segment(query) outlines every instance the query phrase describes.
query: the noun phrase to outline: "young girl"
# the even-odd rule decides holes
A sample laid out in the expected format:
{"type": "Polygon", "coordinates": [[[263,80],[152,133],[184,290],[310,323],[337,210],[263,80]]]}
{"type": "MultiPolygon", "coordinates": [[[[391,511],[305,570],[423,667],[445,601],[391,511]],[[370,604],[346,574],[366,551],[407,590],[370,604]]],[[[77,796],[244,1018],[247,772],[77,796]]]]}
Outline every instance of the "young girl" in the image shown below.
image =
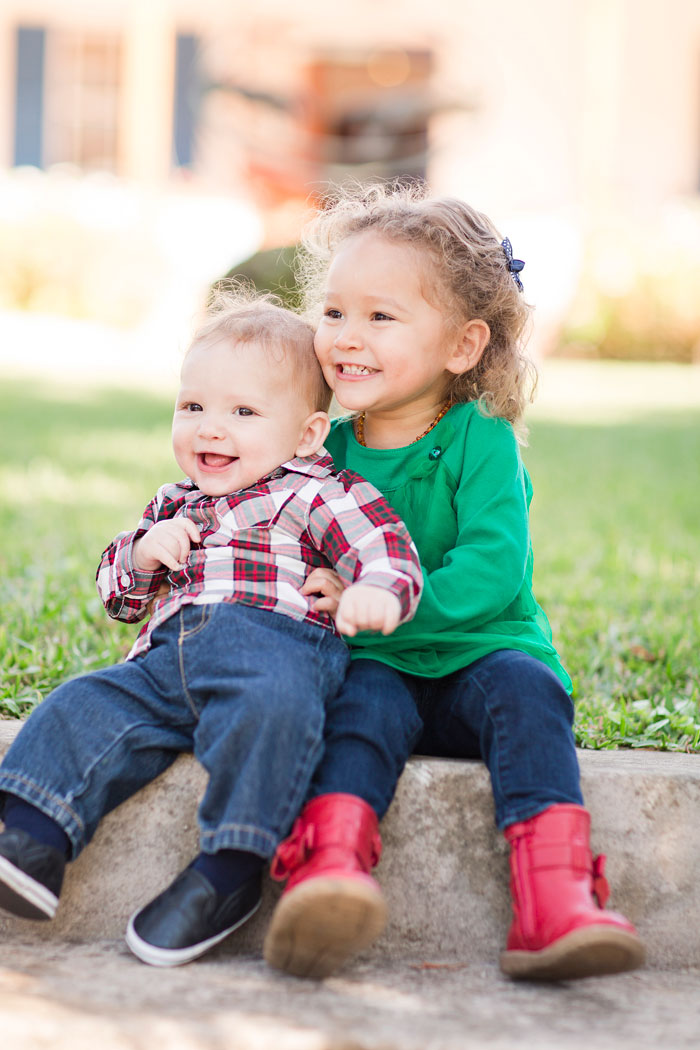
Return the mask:
{"type": "MultiPolygon", "coordinates": [[[[288,881],[266,937],[265,956],[270,964],[297,975],[326,976],[383,929],[385,904],[370,871],[380,857],[378,822],[387,810],[408,754],[415,750],[422,754],[482,758],[490,771],[497,823],[509,843],[513,918],[500,968],[513,977],[552,980],[624,971],[642,965],[645,950],[632,925],[621,915],[603,909],[609,892],[603,872],[604,858],[590,855],[588,813],[583,807],[572,726],[571,682],[552,644],[550,627],[533,594],[528,511],[532,489],[517,448],[531,367],[520,347],[528,315],[519,274],[523,266],[487,218],[456,199],[432,199],[416,188],[374,186],[368,190],[337,196],[311,224],[302,264],[309,305],[323,303],[314,345],[327,381],[350,416],[336,421],[327,445],[338,468],[350,468],[376,484],[407,524],[421,557],[425,587],[416,617],[387,638],[362,634],[354,639],[350,673],[327,714],[324,757],[315,775],[312,792],[289,839],[278,848],[272,874],[288,881]]],[[[331,609],[341,589],[330,573],[319,571],[306,582],[306,592],[322,591],[318,606],[331,609]]]]}

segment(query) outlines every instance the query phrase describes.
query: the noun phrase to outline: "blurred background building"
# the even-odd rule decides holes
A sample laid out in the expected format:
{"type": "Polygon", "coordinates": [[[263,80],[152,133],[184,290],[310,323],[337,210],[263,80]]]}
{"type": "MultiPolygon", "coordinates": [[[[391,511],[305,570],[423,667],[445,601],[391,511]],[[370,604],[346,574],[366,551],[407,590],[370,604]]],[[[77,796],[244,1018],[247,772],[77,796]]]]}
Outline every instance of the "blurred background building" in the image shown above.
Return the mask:
{"type": "MultiPolygon", "coordinates": [[[[539,345],[545,351],[564,341],[582,353],[605,337],[612,346],[626,310],[640,329],[663,328],[675,354],[692,358],[700,338],[694,282],[700,272],[700,5],[694,0],[587,0],[577,5],[548,0],[486,4],[472,0],[359,0],[344,6],[305,0],[296,6],[274,0],[80,0],[0,0],[0,235],[0,302],[12,308],[50,309],[127,324],[191,311],[193,292],[258,250],[293,243],[316,195],[330,182],[388,176],[426,177],[435,191],[462,196],[489,213],[528,262],[526,291],[539,307],[539,345]],[[46,288],[51,271],[66,287],[46,288]]],[[[642,335],[624,330],[618,341],[644,354],[642,335]]]]}

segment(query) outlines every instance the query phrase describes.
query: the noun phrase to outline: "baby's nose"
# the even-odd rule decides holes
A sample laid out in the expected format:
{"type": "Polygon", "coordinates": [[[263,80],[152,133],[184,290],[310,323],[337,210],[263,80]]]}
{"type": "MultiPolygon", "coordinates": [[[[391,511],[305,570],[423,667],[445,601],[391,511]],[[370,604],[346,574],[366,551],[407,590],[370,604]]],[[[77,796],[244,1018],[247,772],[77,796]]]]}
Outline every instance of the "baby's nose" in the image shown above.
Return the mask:
{"type": "Polygon", "coordinates": [[[198,428],[200,435],[213,438],[225,436],[225,428],[223,422],[217,418],[212,416],[203,414],[199,422],[198,428]]]}

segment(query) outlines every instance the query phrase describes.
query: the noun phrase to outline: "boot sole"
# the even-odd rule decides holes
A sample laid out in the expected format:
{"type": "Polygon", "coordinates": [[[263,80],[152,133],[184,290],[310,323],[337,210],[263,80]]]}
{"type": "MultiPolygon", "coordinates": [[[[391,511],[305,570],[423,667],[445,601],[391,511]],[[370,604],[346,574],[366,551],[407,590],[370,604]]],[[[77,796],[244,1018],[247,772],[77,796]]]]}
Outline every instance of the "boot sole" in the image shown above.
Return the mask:
{"type": "Polygon", "coordinates": [[[52,891],[17,867],[4,857],[0,856],[0,908],[22,918],[33,920],[49,920],[53,918],[58,906],[58,898],[52,891]]]}
{"type": "Polygon", "coordinates": [[[501,952],[500,967],[503,973],[515,979],[549,981],[565,980],[624,972],[640,967],[645,962],[645,950],[641,941],[633,934],[603,924],[582,928],[560,938],[551,945],[539,951],[514,950],[501,952]]]}
{"type": "Polygon", "coordinates": [[[296,976],[320,979],[331,975],[351,956],[371,944],[383,931],[387,918],[386,903],[378,888],[350,880],[318,877],[299,885],[281,897],[264,942],[263,956],[270,966],[296,976]]]}

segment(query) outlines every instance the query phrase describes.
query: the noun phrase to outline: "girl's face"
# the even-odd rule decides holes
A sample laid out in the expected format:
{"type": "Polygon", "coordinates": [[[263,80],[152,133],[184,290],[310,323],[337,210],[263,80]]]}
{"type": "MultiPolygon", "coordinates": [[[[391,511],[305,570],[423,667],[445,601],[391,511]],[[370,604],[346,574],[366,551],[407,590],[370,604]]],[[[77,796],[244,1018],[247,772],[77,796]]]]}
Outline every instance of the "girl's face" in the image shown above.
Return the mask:
{"type": "Polygon", "coordinates": [[[418,250],[370,231],[347,238],[338,249],[329,269],[322,317],[315,340],[315,348],[326,379],[343,408],[354,411],[378,412],[399,416],[407,407],[431,409],[444,401],[450,376],[464,368],[455,355],[459,337],[449,336],[442,310],[424,297],[429,263],[418,250]]]}

